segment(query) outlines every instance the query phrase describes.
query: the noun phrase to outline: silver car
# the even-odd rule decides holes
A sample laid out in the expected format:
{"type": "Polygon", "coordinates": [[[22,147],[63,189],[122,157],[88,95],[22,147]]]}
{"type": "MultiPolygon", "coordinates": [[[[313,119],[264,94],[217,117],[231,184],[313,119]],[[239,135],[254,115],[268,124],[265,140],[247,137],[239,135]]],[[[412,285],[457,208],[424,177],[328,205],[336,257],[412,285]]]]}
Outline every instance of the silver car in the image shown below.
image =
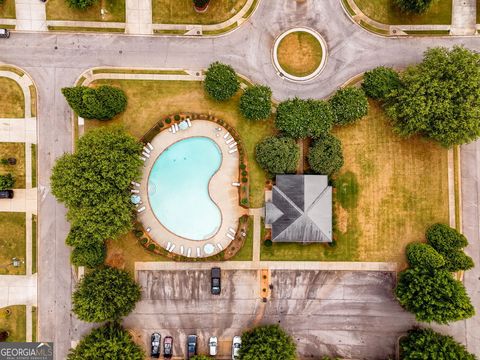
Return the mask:
{"type": "Polygon", "coordinates": [[[241,337],[239,336],[235,336],[233,337],[232,348],[232,360],[236,360],[239,359],[241,343],[241,337]]]}
{"type": "Polygon", "coordinates": [[[211,356],[213,356],[217,355],[217,351],[218,341],[216,336],[211,336],[209,340],[209,352],[211,356]]]}

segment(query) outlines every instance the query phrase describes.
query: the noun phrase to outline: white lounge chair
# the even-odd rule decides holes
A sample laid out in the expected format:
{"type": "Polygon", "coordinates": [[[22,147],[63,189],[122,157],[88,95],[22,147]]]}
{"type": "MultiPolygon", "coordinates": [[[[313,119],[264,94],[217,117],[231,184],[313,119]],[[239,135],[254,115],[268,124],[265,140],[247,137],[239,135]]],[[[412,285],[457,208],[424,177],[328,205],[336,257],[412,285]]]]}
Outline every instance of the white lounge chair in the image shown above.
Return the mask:
{"type": "Polygon", "coordinates": [[[188,127],[192,127],[192,124],[190,118],[188,118],[186,119],[188,126],[188,127]]]}
{"type": "Polygon", "coordinates": [[[137,211],[139,213],[143,212],[145,210],[145,206],[140,207],[137,211]]]}
{"type": "Polygon", "coordinates": [[[229,233],[227,233],[226,236],[232,240],[236,239],[235,238],[234,236],[229,233]]]}
{"type": "Polygon", "coordinates": [[[230,152],[228,153],[232,154],[236,152],[237,152],[237,148],[234,148],[228,151],[230,152]]]}
{"type": "Polygon", "coordinates": [[[229,227],[228,230],[228,231],[234,235],[236,234],[236,232],[233,228],[229,227]]]}
{"type": "Polygon", "coordinates": [[[137,187],[140,187],[140,184],[136,182],[133,182],[133,185],[137,187]]]}
{"type": "Polygon", "coordinates": [[[147,158],[150,158],[150,154],[146,153],[147,152],[142,152],[142,155],[147,158]]]}
{"type": "Polygon", "coordinates": [[[147,161],[145,160],[147,159],[141,156],[138,157],[143,161],[147,161]]]}
{"type": "Polygon", "coordinates": [[[172,242],[168,242],[166,248],[167,251],[170,251],[170,248],[172,244],[170,243],[172,242]]]}
{"type": "Polygon", "coordinates": [[[199,247],[197,247],[196,254],[197,252],[197,257],[201,257],[201,251],[199,247]]]}
{"type": "Polygon", "coordinates": [[[184,248],[182,244],[180,247],[180,251],[181,255],[184,255],[184,248]]]}
{"type": "Polygon", "coordinates": [[[228,144],[232,143],[233,140],[234,142],[234,138],[233,137],[227,140],[226,141],[227,146],[228,144]]]}
{"type": "Polygon", "coordinates": [[[143,149],[146,153],[150,154],[151,151],[150,150],[148,147],[144,146],[143,149]]]}
{"type": "Polygon", "coordinates": [[[223,137],[225,139],[226,139],[231,135],[227,132],[226,132],[223,137]]]}
{"type": "Polygon", "coordinates": [[[218,243],[217,246],[220,250],[224,250],[223,249],[222,245],[218,243]]]}
{"type": "Polygon", "coordinates": [[[187,257],[191,257],[191,248],[188,248],[187,255],[187,257]]]}
{"type": "Polygon", "coordinates": [[[147,145],[150,150],[153,150],[154,149],[153,145],[149,142],[148,141],[147,145]]]}
{"type": "Polygon", "coordinates": [[[179,125],[178,124],[174,124],[176,131],[179,131],[179,125]]]}
{"type": "Polygon", "coordinates": [[[235,147],[237,144],[237,142],[235,142],[229,145],[229,147],[230,149],[235,147]]]}
{"type": "Polygon", "coordinates": [[[131,185],[134,185],[135,187],[136,182],[132,181],[131,180],[131,185]]]}
{"type": "Polygon", "coordinates": [[[176,133],[176,129],[175,126],[172,126],[171,129],[172,129],[172,133],[175,134],[176,133]]]}
{"type": "Polygon", "coordinates": [[[173,127],[171,127],[167,130],[172,133],[173,131],[173,127]]]}
{"type": "Polygon", "coordinates": [[[239,187],[242,185],[238,182],[232,182],[232,186],[239,187]]]}
{"type": "Polygon", "coordinates": [[[136,194],[138,194],[140,191],[136,189],[131,189],[131,193],[136,194]]]}
{"type": "Polygon", "coordinates": [[[146,230],[147,233],[150,233],[151,231],[151,227],[147,227],[146,230]]]}
{"type": "Polygon", "coordinates": [[[169,251],[171,252],[175,249],[176,245],[174,244],[173,243],[169,251]]]}

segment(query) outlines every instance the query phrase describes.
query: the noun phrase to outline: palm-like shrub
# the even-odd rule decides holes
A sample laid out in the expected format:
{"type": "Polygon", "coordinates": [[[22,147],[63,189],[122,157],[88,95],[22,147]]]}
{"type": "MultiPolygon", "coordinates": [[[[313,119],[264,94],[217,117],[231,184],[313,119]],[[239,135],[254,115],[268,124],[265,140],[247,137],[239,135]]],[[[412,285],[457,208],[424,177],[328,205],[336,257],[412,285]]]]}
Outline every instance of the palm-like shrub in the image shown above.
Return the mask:
{"type": "Polygon", "coordinates": [[[364,91],[358,88],[350,87],[351,88],[339,89],[334,96],[329,100],[334,114],[334,123],[338,125],[346,125],[352,123],[368,114],[368,101],[364,91]]]}
{"type": "Polygon", "coordinates": [[[240,100],[240,111],[247,119],[254,120],[260,120],[265,119],[269,117],[271,113],[271,100],[272,92],[270,88],[266,86],[257,85],[247,89],[241,97],[240,100]]]}
{"type": "Polygon", "coordinates": [[[215,62],[211,64],[206,72],[205,80],[204,84],[206,92],[214,99],[220,101],[225,101],[234,96],[239,89],[240,85],[234,70],[230,65],[223,64],[219,62],[215,62]]]}

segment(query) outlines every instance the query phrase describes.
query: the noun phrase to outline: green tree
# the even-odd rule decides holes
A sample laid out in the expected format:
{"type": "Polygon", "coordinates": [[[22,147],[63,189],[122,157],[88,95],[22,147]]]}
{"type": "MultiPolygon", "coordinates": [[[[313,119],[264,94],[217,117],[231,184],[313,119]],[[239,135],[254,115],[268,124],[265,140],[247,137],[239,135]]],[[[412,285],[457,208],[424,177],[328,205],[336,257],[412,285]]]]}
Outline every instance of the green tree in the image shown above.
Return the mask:
{"type": "Polygon", "coordinates": [[[223,64],[219,62],[213,62],[209,67],[206,72],[204,85],[207,93],[214,99],[220,101],[225,101],[234,96],[239,89],[240,85],[234,70],[230,65],[223,64]]]}
{"type": "Polygon", "coordinates": [[[0,190],[6,190],[14,188],[15,180],[11,173],[9,173],[5,175],[0,175],[0,190]]]}
{"type": "Polygon", "coordinates": [[[94,268],[99,266],[103,264],[105,260],[106,256],[106,245],[102,242],[86,245],[81,245],[74,248],[71,254],[71,264],[78,266],[86,266],[89,268],[94,268]]]}
{"type": "Polygon", "coordinates": [[[259,120],[266,119],[270,116],[271,112],[271,100],[272,92],[270,88],[266,86],[257,85],[249,88],[243,93],[240,99],[240,106],[239,104],[240,111],[245,118],[252,120],[259,120]]]}
{"type": "Polygon", "coordinates": [[[426,11],[430,6],[432,2],[432,0],[394,0],[394,4],[402,11],[407,13],[411,13],[420,14],[426,11]]]}
{"type": "Polygon", "coordinates": [[[342,145],[339,139],[330,134],[328,134],[316,140],[309,149],[308,160],[309,165],[313,172],[325,175],[331,175],[340,170],[344,163],[344,160],[342,150],[342,145]]]}
{"type": "Polygon", "coordinates": [[[82,360],[117,359],[142,360],[145,358],[145,354],[141,347],[134,342],[130,334],[117,323],[109,323],[93,330],[84,338],[79,343],[75,348],[70,350],[67,360],[82,360]]]}
{"type": "Polygon", "coordinates": [[[378,100],[385,100],[394,90],[398,89],[401,85],[400,77],[396,71],[391,68],[387,67],[380,66],[369,71],[365,72],[362,87],[368,97],[378,100]]]}
{"type": "Polygon", "coordinates": [[[106,120],[111,119],[116,115],[124,111],[127,105],[127,99],[123,90],[107,85],[103,85],[96,88],[93,88],[82,86],[67,88],[63,88],[62,91],[67,101],[76,114],[87,119],[93,119],[106,120]]]}
{"type": "Polygon", "coordinates": [[[98,0],[67,0],[68,5],[73,8],[75,9],[84,10],[88,9],[90,7],[95,4],[98,0]]]}
{"type": "Polygon", "coordinates": [[[296,360],[296,349],[295,344],[291,337],[278,325],[267,325],[257,327],[242,334],[242,345],[240,349],[240,359],[245,360],[296,360]]]}
{"type": "Polygon", "coordinates": [[[328,102],[310,99],[305,100],[297,98],[293,98],[280,103],[277,109],[276,118],[276,127],[285,134],[295,139],[310,137],[317,138],[328,134],[332,126],[334,119],[334,115],[328,102]]]}
{"type": "Polygon", "coordinates": [[[468,352],[465,346],[455,341],[453,337],[440,334],[430,329],[413,329],[408,332],[408,336],[401,339],[400,344],[401,360],[408,360],[475,360],[476,356],[468,352]]]}
{"type": "Polygon", "coordinates": [[[421,267],[429,269],[435,269],[443,267],[445,265],[445,261],[442,255],[437,252],[433,247],[428,244],[422,243],[411,243],[407,245],[406,252],[408,262],[411,267],[421,267]]]}
{"type": "Polygon", "coordinates": [[[300,155],[299,149],[296,143],[293,139],[285,137],[267,137],[258,143],[255,148],[255,154],[257,162],[264,170],[273,175],[289,173],[294,173],[297,167],[300,155]]]}
{"type": "Polygon", "coordinates": [[[392,118],[396,132],[402,136],[420,134],[439,142],[442,146],[449,147],[456,144],[468,143],[480,137],[480,54],[458,46],[450,50],[443,48],[433,48],[426,51],[422,62],[416,66],[409,67],[401,76],[402,86],[390,94],[386,110],[388,115],[392,118]]]}
{"type": "Polygon", "coordinates": [[[468,245],[466,237],[455,229],[447,225],[438,223],[428,227],[426,234],[427,241],[436,251],[442,255],[445,260],[445,268],[451,272],[470,269],[474,267],[474,263],[471,257],[467,256],[462,249],[468,245]]]}
{"type": "Polygon", "coordinates": [[[399,281],[395,290],[397,298],[402,306],[407,310],[415,314],[417,320],[428,322],[432,321],[443,324],[472,317],[475,312],[470,300],[462,283],[454,279],[452,275],[449,271],[444,269],[434,270],[430,270],[418,268],[410,268],[400,273],[399,281]]]}
{"type": "Polygon", "coordinates": [[[346,125],[355,122],[368,114],[368,100],[363,90],[353,87],[343,89],[339,89],[334,96],[329,100],[334,114],[334,124],[341,125],[346,125]]]}
{"type": "Polygon", "coordinates": [[[73,306],[72,311],[82,320],[92,322],[100,322],[118,319],[129,314],[134,308],[136,303],[140,298],[140,288],[131,277],[127,271],[107,267],[102,269],[98,269],[86,274],[78,284],[72,298],[73,306]]]}

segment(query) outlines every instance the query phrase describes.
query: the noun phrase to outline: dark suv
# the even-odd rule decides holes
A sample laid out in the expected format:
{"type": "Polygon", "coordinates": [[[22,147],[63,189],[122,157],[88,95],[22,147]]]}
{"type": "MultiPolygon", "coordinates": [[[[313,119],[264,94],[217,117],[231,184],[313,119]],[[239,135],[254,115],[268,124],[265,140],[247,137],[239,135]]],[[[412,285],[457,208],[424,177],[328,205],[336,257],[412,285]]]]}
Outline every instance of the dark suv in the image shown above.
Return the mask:
{"type": "Polygon", "coordinates": [[[1,190],[0,193],[0,199],[10,199],[14,197],[14,191],[12,190],[1,190]]]}
{"type": "Polygon", "coordinates": [[[221,269],[217,267],[215,267],[211,269],[211,294],[215,295],[219,295],[221,292],[221,269]]]}
{"type": "Polygon", "coordinates": [[[187,360],[189,359],[197,354],[197,336],[195,335],[188,335],[187,340],[187,360]]]}
{"type": "Polygon", "coordinates": [[[164,339],[163,347],[164,357],[166,359],[171,359],[173,355],[173,338],[170,336],[166,336],[164,339]]]}

